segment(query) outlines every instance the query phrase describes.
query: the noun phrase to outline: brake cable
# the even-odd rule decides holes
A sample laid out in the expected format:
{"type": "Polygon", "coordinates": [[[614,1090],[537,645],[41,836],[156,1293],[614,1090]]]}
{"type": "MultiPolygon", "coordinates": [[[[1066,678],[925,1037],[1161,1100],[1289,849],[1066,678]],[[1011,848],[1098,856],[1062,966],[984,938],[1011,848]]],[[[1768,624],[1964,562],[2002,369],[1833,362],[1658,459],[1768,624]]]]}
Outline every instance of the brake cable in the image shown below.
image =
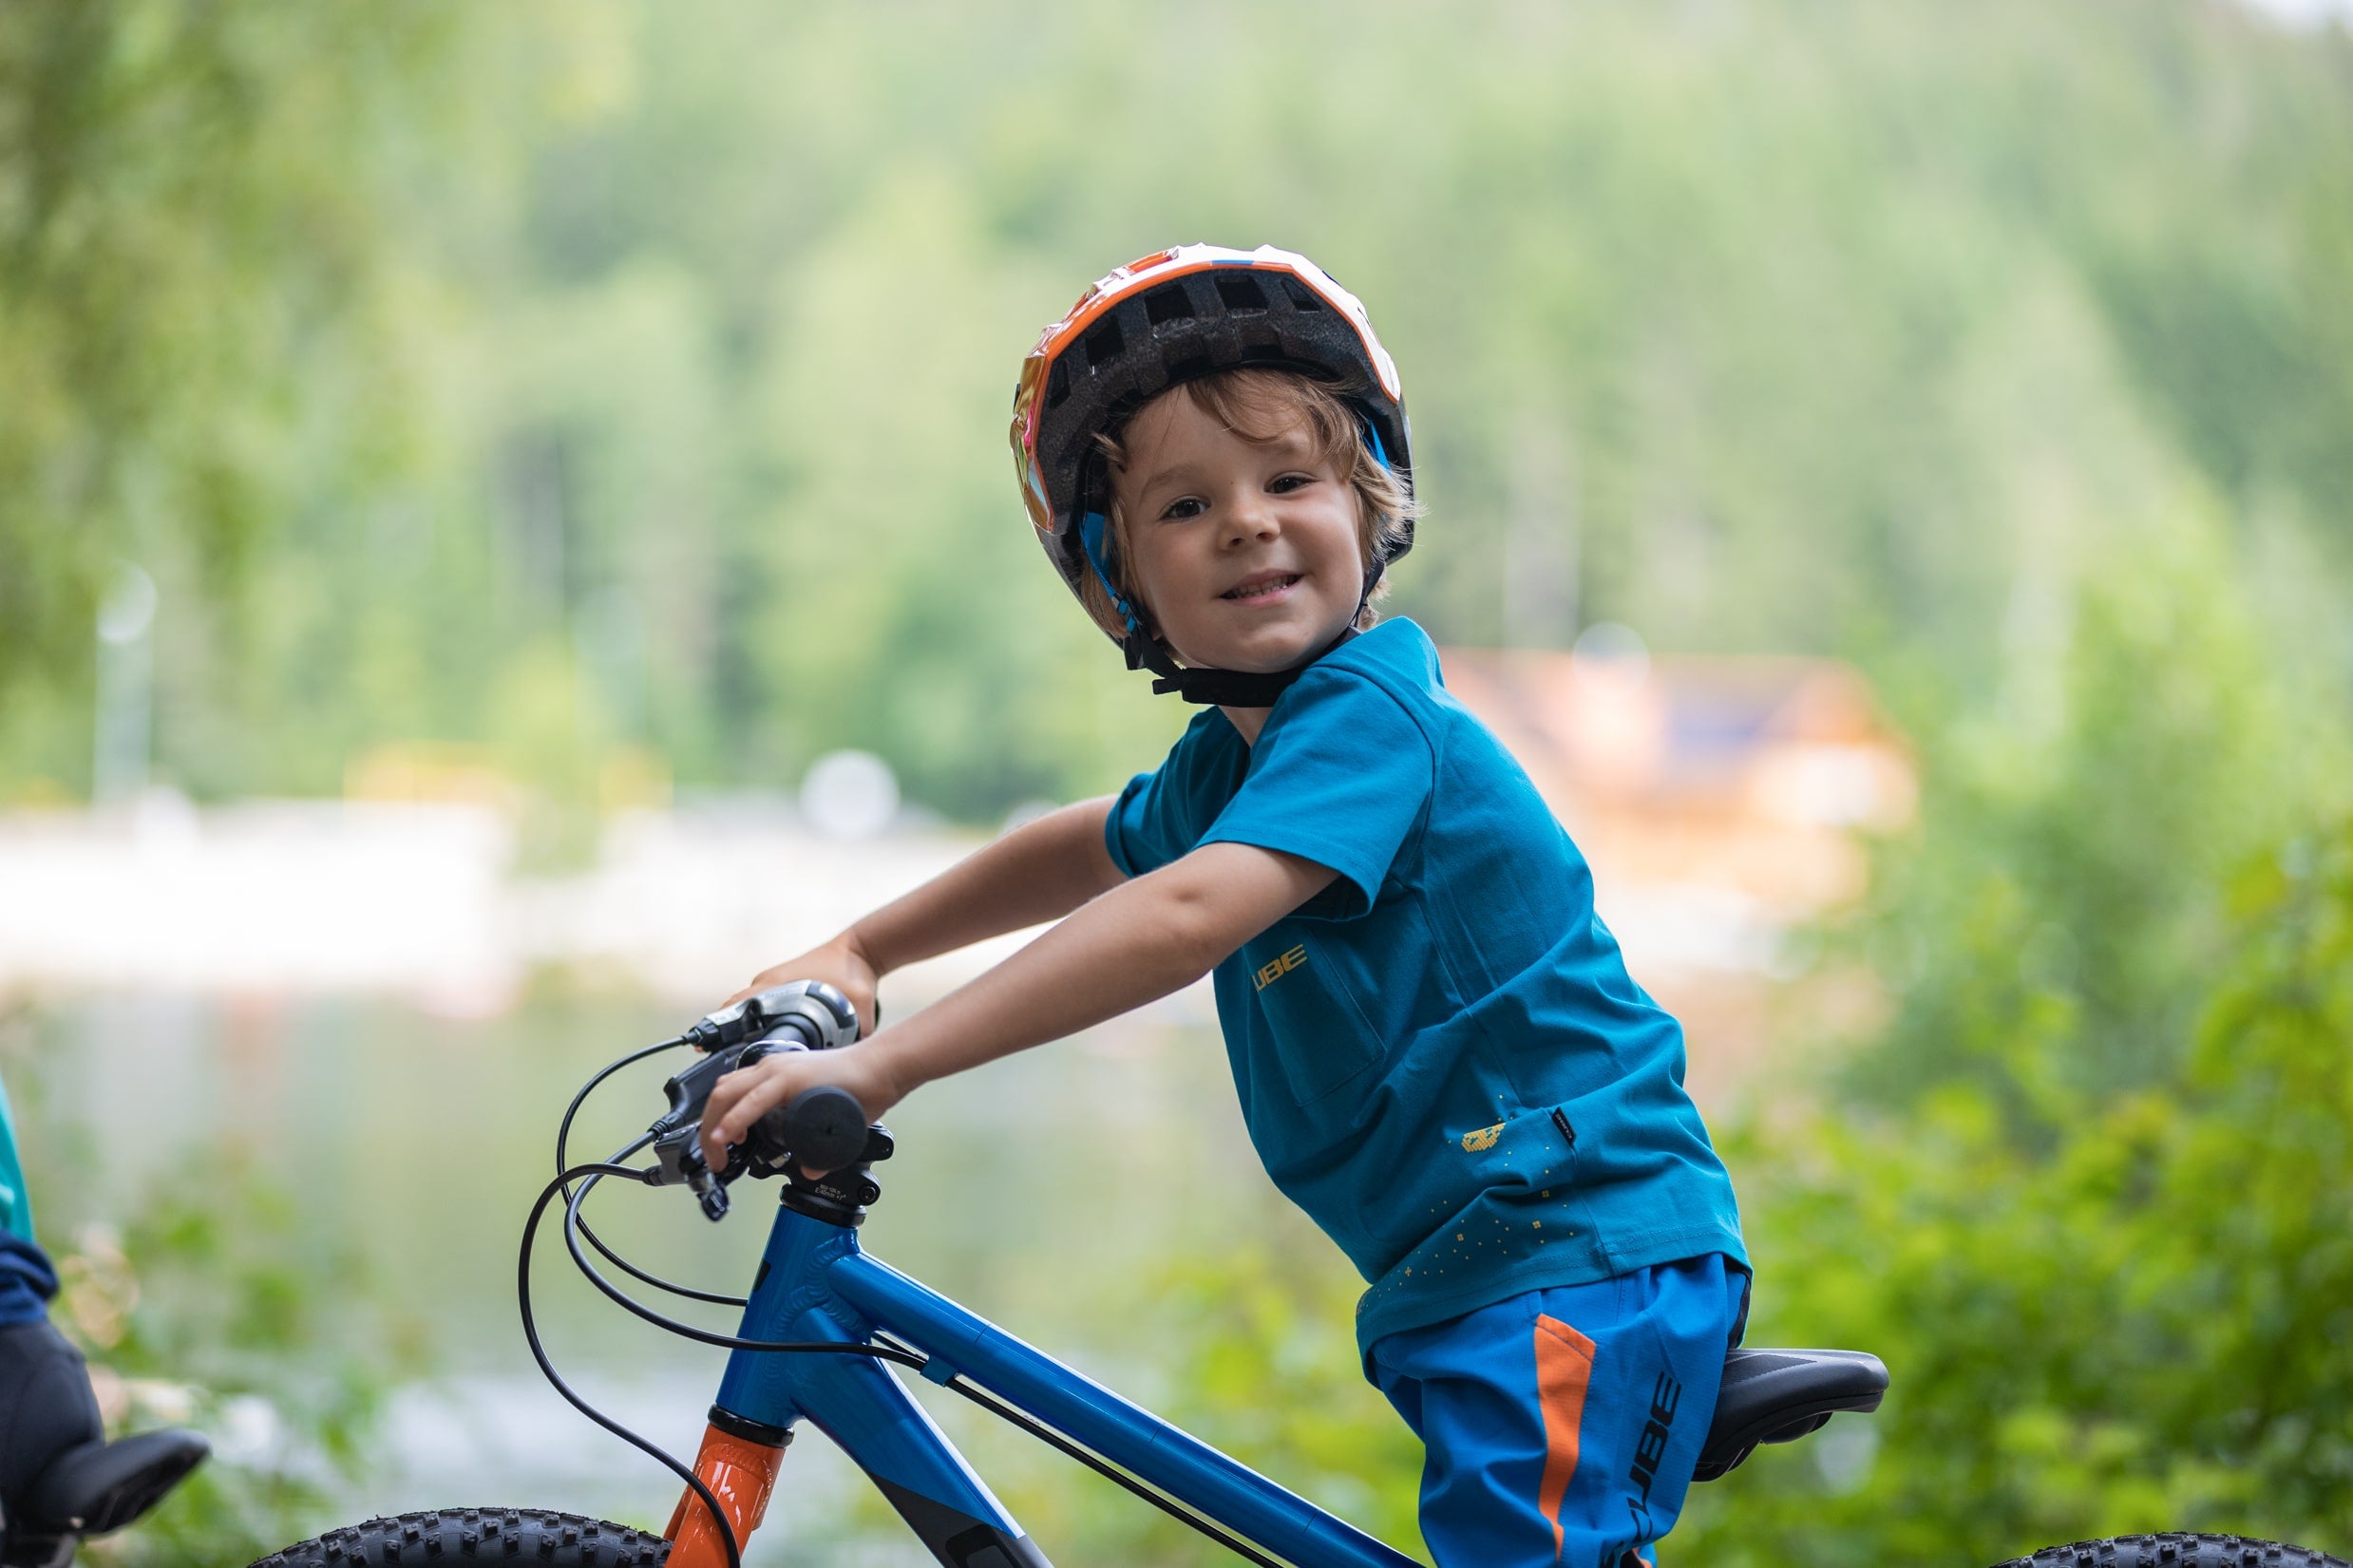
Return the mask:
{"type": "MultiPolygon", "coordinates": [[[[693,1470],[664,1449],[594,1407],[557,1372],[539,1335],[530,1298],[532,1249],[538,1224],[550,1200],[576,1176],[624,1174],[636,1178],[636,1171],[616,1162],[581,1166],[563,1173],[542,1189],[531,1210],[523,1233],[519,1261],[518,1294],[522,1325],[528,1346],[542,1373],[561,1397],[595,1424],[651,1456],[685,1481],[706,1506],[718,1530],[730,1568],[742,1568],[740,1547],[714,1493],[693,1470]]],[[[621,1159],[651,1141],[649,1137],[621,1153],[621,1159]]]]}
{"type": "MultiPolygon", "coordinates": [[[[563,1171],[568,1165],[568,1135],[577,1113],[594,1089],[617,1070],[652,1056],[689,1043],[683,1034],[626,1054],[606,1066],[583,1085],[563,1114],[557,1139],[557,1170],[563,1171]]],[[[633,1264],[602,1241],[582,1219],[579,1223],[580,1233],[598,1252],[617,1268],[642,1282],[674,1295],[716,1305],[742,1308],[749,1305],[747,1298],[708,1292],[665,1280],[633,1264]]],[[[563,1194],[568,1201],[572,1195],[568,1186],[563,1194]]]]}

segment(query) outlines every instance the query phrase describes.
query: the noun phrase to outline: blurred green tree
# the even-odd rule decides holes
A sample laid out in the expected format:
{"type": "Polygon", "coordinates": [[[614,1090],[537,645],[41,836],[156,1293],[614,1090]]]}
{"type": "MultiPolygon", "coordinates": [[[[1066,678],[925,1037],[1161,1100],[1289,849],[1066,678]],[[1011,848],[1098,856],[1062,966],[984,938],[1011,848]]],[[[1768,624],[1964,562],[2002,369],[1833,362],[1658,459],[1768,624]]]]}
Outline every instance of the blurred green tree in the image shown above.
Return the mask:
{"type": "Polygon", "coordinates": [[[380,13],[113,0],[104,4],[29,4],[0,13],[0,364],[7,365],[8,418],[0,423],[0,696],[85,681],[94,604],[121,557],[168,567],[217,601],[257,564],[266,521],[306,480],[313,497],[365,488],[396,462],[405,440],[400,360],[380,290],[402,252],[389,179],[414,123],[400,96],[444,59],[458,15],[446,6],[380,13]]]}
{"type": "Polygon", "coordinates": [[[0,718],[0,789],[76,780],[85,746],[89,599],[116,556],[138,554],[164,584],[157,740],[163,771],[198,792],[335,789],[352,757],[389,741],[498,745],[558,683],[496,678],[567,645],[569,701],[598,746],[650,748],[691,785],[786,785],[821,750],[862,744],[889,757],[918,801],[966,820],[1108,785],[1151,758],[1178,718],[1126,677],[1029,552],[1000,444],[1014,365],[1034,332],[1108,265],[1179,237],[1282,241],[1318,255],[1369,300],[1411,383],[1430,524],[1395,601],[1448,641],[1560,641],[1595,619],[1627,620],[1661,648],[1845,652],[1886,673],[1913,659],[1983,697],[2012,642],[2129,540],[2113,526],[2198,489],[2223,510],[2269,617],[2306,628],[2311,661],[2345,681],[2346,451],[2353,38],[2194,0],[2125,8],[1845,6],[1368,8],[813,11],[693,1],[647,12],[433,7],[350,16],[123,3],[12,9],[0,61],[22,83],[0,134],[13,270],[0,273],[14,414],[0,444],[11,690],[0,718]],[[1548,580],[1545,613],[1506,612],[1514,570],[1548,580]]]}

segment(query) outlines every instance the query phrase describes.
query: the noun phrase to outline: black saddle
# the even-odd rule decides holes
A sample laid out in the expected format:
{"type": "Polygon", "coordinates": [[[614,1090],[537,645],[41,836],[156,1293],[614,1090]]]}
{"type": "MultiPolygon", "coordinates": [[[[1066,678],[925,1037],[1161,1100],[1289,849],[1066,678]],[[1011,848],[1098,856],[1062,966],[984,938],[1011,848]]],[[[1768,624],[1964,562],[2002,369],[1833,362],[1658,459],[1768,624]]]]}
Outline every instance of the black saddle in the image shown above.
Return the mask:
{"type": "Polygon", "coordinates": [[[1861,1351],[1826,1350],[1735,1349],[1727,1354],[1716,1412],[1694,1476],[1695,1481],[1716,1480],[1740,1464],[1760,1443],[1788,1443],[1818,1429],[1837,1411],[1866,1412],[1877,1409],[1888,1386],[1888,1371],[1876,1356],[1861,1351]]]}
{"type": "Polygon", "coordinates": [[[26,1542],[33,1538],[99,1536],[120,1528],[145,1513],[206,1457],[210,1447],[203,1437],[184,1430],[160,1430],[108,1442],[89,1442],[66,1450],[45,1467],[28,1487],[15,1517],[8,1521],[9,1562],[17,1560],[26,1542]]]}

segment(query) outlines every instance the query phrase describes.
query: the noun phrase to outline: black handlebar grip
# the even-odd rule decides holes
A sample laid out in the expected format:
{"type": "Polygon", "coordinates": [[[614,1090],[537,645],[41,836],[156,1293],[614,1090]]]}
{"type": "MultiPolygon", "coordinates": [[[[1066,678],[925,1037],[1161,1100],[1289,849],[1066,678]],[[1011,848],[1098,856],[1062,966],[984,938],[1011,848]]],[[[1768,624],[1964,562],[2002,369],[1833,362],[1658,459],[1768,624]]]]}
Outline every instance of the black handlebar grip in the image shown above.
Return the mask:
{"type": "Polygon", "coordinates": [[[836,1170],[856,1163],[866,1148],[868,1119],[863,1106],[851,1092],[834,1086],[819,1086],[797,1096],[783,1111],[782,1143],[790,1150],[794,1163],[818,1171],[836,1170]]]}

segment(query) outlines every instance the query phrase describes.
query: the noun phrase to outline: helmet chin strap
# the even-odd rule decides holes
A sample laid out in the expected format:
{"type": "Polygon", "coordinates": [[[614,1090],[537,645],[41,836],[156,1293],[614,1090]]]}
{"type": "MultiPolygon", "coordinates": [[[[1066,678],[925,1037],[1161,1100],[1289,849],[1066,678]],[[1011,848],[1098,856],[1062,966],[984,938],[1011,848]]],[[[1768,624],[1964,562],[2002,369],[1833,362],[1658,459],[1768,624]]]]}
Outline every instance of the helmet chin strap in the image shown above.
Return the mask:
{"type": "Polygon", "coordinates": [[[1244,708],[1268,708],[1319,660],[1359,634],[1356,627],[1384,569],[1377,561],[1367,568],[1357,605],[1341,633],[1293,665],[1276,671],[1239,671],[1209,668],[1188,668],[1178,665],[1166,648],[1131,615],[1122,646],[1129,670],[1149,669],[1157,677],[1151,685],[1154,694],[1175,693],[1186,704],[1244,708]]]}

